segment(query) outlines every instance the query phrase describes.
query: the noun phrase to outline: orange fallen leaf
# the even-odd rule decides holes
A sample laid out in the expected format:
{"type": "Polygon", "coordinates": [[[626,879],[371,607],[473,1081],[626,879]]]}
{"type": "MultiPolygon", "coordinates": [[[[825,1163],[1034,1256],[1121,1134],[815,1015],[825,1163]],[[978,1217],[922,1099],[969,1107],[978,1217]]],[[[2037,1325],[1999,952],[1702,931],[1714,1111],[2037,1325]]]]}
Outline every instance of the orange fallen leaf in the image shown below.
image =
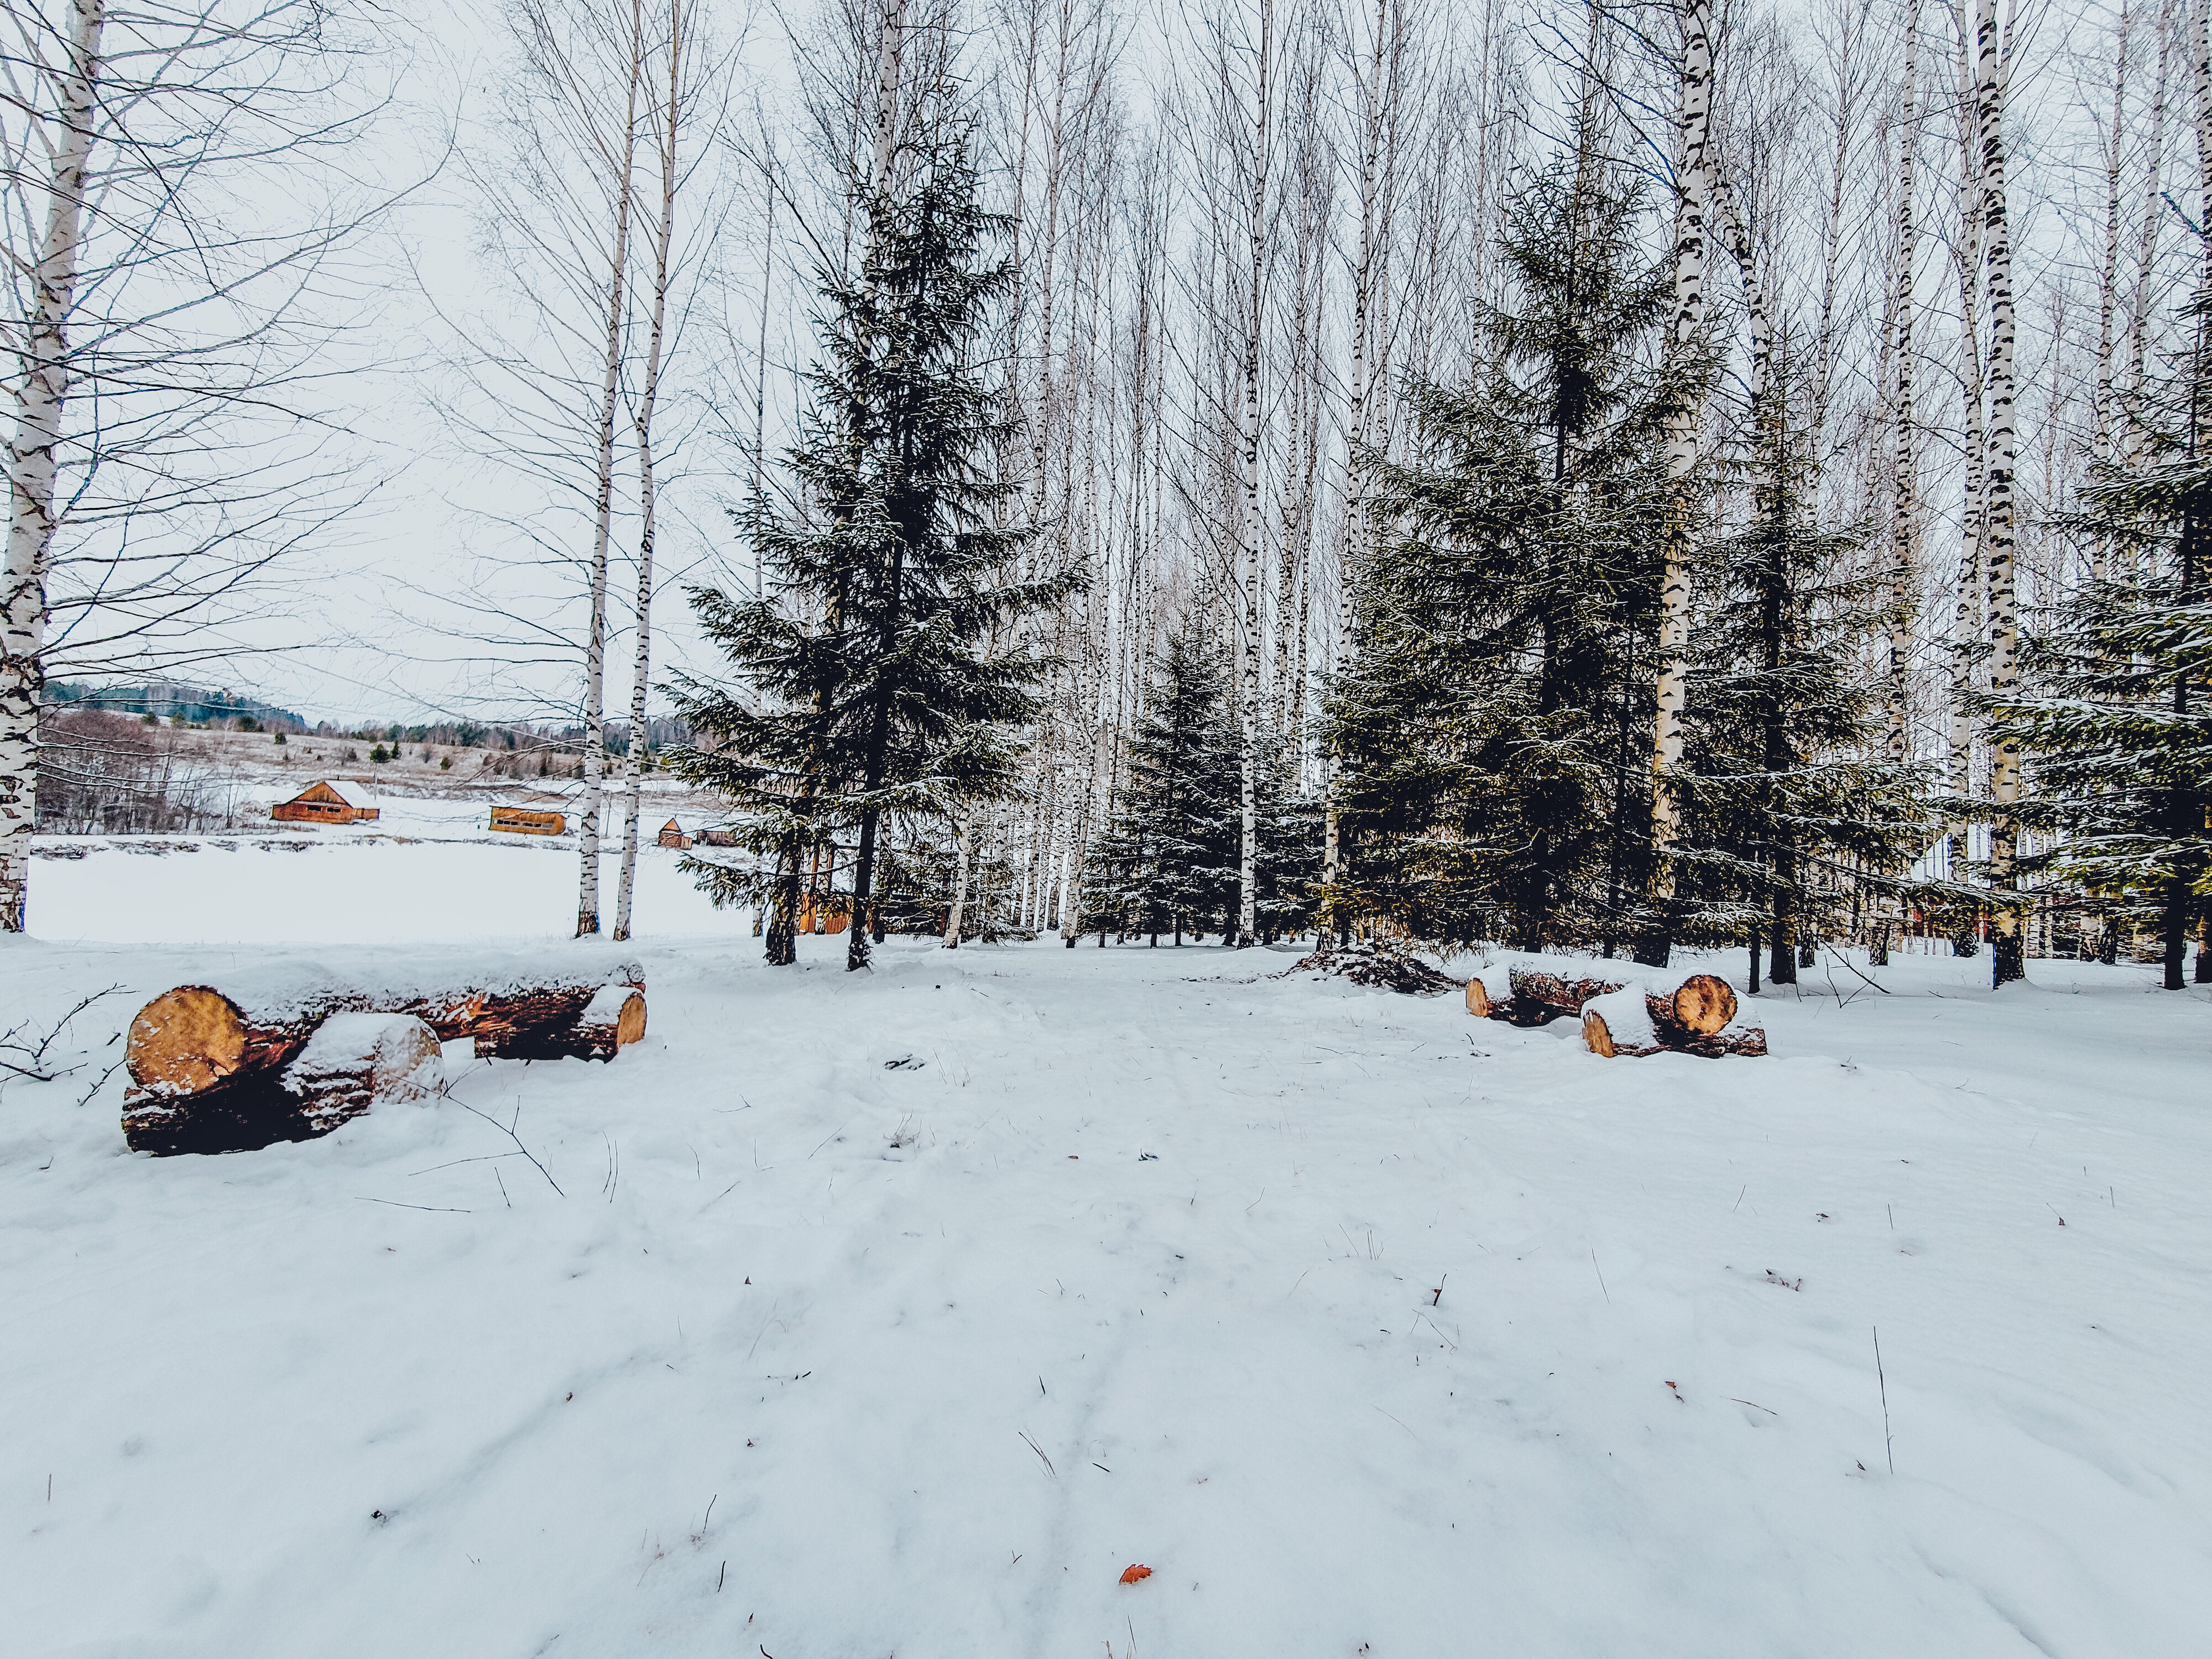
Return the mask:
{"type": "Polygon", "coordinates": [[[1133,1564],[1126,1569],[1121,1576],[1120,1583],[1125,1585],[1136,1583],[1152,1576],[1152,1570],[1142,1565],[1133,1564]]]}

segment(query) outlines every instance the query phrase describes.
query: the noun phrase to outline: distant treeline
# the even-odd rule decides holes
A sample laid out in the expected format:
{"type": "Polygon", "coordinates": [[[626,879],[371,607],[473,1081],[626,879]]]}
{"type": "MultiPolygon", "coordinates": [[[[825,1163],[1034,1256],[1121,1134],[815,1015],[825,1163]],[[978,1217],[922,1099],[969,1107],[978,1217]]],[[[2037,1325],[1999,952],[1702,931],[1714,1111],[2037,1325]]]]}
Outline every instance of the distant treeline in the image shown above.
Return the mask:
{"type": "Polygon", "coordinates": [[[101,686],[62,681],[46,684],[42,699],[47,704],[67,704],[116,713],[153,716],[188,726],[222,729],[267,730],[305,732],[309,727],[301,715],[252,697],[227,691],[160,683],[133,686],[101,686]]]}
{"type": "MultiPolygon", "coordinates": [[[[280,732],[388,744],[422,744],[524,753],[578,753],[585,740],[581,726],[557,727],[519,722],[448,721],[369,723],[354,726],[321,720],[311,724],[302,715],[250,696],[222,690],[158,683],[133,686],[102,686],[57,680],[44,687],[45,703],[127,714],[203,729],[280,732]]],[[[645,725],[647,753],[690,741],[690,727],[679,719],[652,718],[645,725]]],[[[627,754],[629,741],[627,722],[611,722],[606,728],[606,748],[611,755],[627,754]]]]}

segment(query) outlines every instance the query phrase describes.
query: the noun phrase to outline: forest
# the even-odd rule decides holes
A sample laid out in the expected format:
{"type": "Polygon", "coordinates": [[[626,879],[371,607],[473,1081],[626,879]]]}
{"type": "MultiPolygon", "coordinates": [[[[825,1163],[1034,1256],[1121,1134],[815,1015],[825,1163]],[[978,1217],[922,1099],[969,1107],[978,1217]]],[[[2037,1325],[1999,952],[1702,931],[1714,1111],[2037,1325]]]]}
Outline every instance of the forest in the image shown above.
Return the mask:
{"type": "Polygon", "coordinates": [[[404,369],[441,447],[503,484],[531,593],[457,601],[472,653],[542,673],[582,791],[578,933],[599,932],[601,844],[637,845],[641,772],[659,763],[725,801],[736,846],[688,866],[718,902],[752,907],[771,963],[793,961],[794,930],[847,917],[849,967],[889,932],[1238,945],[1298,938],[1595,951],[1662,967],[1675,948],[1745,951],[1752,981],[1790,984],[1824,945],[1985,955],[1998,986],[2047,957],[2159,961],[2166,988],[2212,977],[2212,629],[2202,529],[2212,486],[2212,45],[2199,0],[2082,7],[1812,0],[1796,6],[1194,0],[1154,10],[1101,0],[830,0],[801,15],[685,0],[515,0],[490,14],[483,79],[426,185],[364,181],[344,161],[407,98],[397,21],[345,6],[69,3],[16,9],[6,125],[14,417],[0,704],[0,921],[22,927],[45,680],[223,659],[245,596],[304,548],[337,544],[378,498],[323,442],[349,384],[337,264],[432,187],[459,205],[493,309],[404,369]],[[690,738],[650,756],[625,734],[665,720],[690,738]]]}

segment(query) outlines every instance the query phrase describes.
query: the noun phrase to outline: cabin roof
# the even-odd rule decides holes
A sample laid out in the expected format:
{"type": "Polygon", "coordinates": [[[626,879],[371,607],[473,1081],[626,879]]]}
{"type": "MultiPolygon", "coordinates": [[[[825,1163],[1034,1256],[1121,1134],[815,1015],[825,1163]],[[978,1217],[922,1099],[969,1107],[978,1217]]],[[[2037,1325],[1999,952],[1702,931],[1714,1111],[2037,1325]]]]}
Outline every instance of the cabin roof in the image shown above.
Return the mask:
{"type": "Polygon", "coordinates": [[[301,791],[286,804],[311,801],[339,801],[350,806],[359,807],[368,804],[367,795],[356,786],[329,780],[319,780],[301,791]]]}
{"type": "Polygon", "coordinates": [[[319,780],[292,799],[293,802],[337,799],[351,807],[360,809],[374,805],[371,796],[363,786],[343,780],[319,780]]]}

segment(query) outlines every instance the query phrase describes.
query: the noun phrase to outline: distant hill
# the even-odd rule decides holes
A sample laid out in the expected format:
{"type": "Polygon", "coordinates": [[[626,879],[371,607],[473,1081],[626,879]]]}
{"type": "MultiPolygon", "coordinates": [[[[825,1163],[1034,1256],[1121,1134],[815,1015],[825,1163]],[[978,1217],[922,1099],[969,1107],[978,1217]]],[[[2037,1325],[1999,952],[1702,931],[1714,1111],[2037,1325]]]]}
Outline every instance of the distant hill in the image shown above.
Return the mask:
{"type": "Polygon", "coordinates": [[[309,726],[299,714],[270,705],[258,699],[228,691],[161,683],[134,686],[103,686],[64,681],[47,684],[43,700],[49,704],[68,704],[131,714],[151,714],[193,725],[212,726],[250,720],[263,729],[306,732],[309,726]]]}

